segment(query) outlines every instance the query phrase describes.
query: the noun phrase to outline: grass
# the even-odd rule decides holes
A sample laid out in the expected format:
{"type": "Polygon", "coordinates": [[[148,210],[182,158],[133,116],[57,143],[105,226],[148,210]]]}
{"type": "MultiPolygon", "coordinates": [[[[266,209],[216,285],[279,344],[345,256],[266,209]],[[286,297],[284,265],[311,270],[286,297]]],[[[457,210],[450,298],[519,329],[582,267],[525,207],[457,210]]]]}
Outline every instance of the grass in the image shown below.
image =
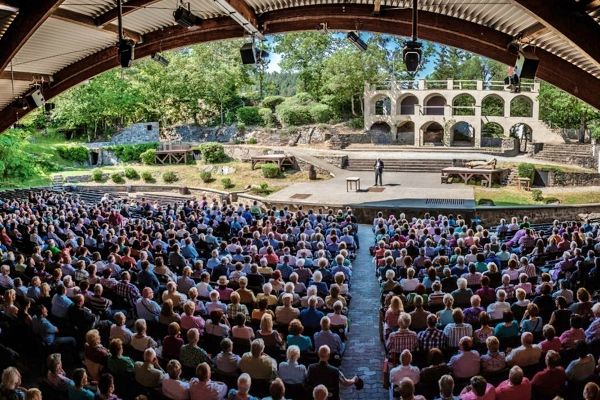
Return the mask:
{"type": "Polygon", "coordinates": [[[491,188],[475,187],[475,199],[477,203],[481,199],[489,199],[493,201],[496,206],[532,205],[543,204],[542,202],[537,202],[533,201],[530,191],[520,190],[513,187],[491,188]]]}
{"type": "MultiPolygon", "coordinates": [[[[537,170],[557,170],[563,172],[590,172],[590,169],[585,168],[573,165],[566,166],[564,165],[559,165],[540,163],[534,161],[536,160],[530,160],[525,163],[530,163],[534,165],[537,170]]],[[[505,168],[516,169],[521,162],[499,162],[497,168],[505,168]]]]}
{"type": "Polygon", "coordinates": [[[560,200],[560,204],[585,204],[600,203],[600,191],[588,191],[586,192],[581,192],[553,193],[547,196],[550,197],[554,197],[560,200]]]}

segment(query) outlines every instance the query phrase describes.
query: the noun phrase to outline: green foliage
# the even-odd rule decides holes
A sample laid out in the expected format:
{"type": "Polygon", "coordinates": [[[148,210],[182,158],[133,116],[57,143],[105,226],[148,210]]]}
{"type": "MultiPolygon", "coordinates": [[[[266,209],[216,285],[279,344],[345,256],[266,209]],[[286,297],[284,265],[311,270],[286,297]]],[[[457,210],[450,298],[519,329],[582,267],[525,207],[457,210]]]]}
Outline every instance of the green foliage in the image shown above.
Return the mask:
{"type": "Polygon", "coordinates": [[[532,109],[533,105],[531,101],[527,98],[523,96],[517,96],[511,101],[510,108],[510,117],[528,117],[532,115],[532,109]]]}
{"type": "Polygon", "coordinates": [[[139,180],[140,178],[140,176],[136,169],[130,167],[126,167],[128,168],[125,168],[124,173],[125,177],[132,180],[139,180]]]}
{"type": "Polygon", "coordinates": [[[262,119],[259,113],[259,108],[254,106],[245,106],[237,109],[236,114],[237,121],[243,123],[248,126],[252,126],[261,125],[262,119]]]}
{"type": "Polygon", "coordinates": [[[156,160],[156,149],[149,149],[140,154],[140,159],[143,164],[147,165],[151,165],[155,164],[156,160]]]}
{"type": "Polygon", "coordinates": [[[287,105],[284,103],[277,107],[277,115],[280,122],[285,125],[291,125],[296,126],[309,124],[313,122],[313,119],[308,106],[298,105],[287,105]]]}
{"type": "Polygon", "coordinates": [[[105,178],[104,173],[101,169],[94,169],[93,171],[92,169],[91,176],[90,174],[92,181],[100,183],[105,182],[105,178]]]}
{"type": "Polygon", "coordinates": [[[198,146],[199,151],[200,151],[205,162],[210,163],[219,163],[227,161],[227,155],[225,154],[223,145],[219,143],[213,142],[208,142],[202,144],[198,146]]]}
{"type": "Polygon", "coordinates": [[[173,183],[179,180],[179,179],[176,173],[171,171],[166,171],[168,172],[163,173],[162,178],[165,183],[173,183]]]}
{"type": "Polygon", "coordinates": [[[111,174],[111,179],[114,183],[119,184],[124,184],[125,182],[125,180],[122,172],[115,172],[111,174]]]}
{"type": "Polygon", "coordinates": [[[266,182],[261,182],[257,187],[253,187],[251,190],[253,193],[261,195],[268,195],[272,193],[273,189],[269,187],[268,183],[266,182]]]}
{"type": "Polygon", "coordinates": [[[272,127],[273,125],[274,117],[274,113],[272,109],[270,108],[260,108],[259,111],[258,111],[262,121],[262,125],[266,127],[272,127]]]}
{"type": "Polygon", "coordinates": [[[531,191],[532,199],[535,201],[541,201],[544,199],[543,196],[542,191],[539,189],[532,189],[531,191]]]}
{"type": "Polygon", "coordinates": [[[252,137],[248,139],[246,143],[249,144],[257,144],[257,139],[254,137],[252,137]]]}
{"type": "Polygon", "coordinates": [[[149,171],[143,171],[141,175],[145,183],[155,183],[156,181],[156,180],[149,171]]]}
{"type": "Polygon", "coordinates": [[[504,135],[503,129],[501,125],[491,122],[493,123],[488,123],[483,125],[482,130],[482,137],[502,138],[504,135]]]}
{"type": "MultiPolygon", "coordinates": [[[[245,133],[246,131],[246,124],[242,122],[238,122],[237,125],[237,130],[242,133],[245,133]]],[[[237,144],[239,144],[238,142],[237,144]]]]}
{"type": "Polygon", "coordinates": [[[159,144],[155,142],[151,143],[147,143],[128,145],[120,145],[112,146],[108,148],[114,152],[116,157],[122,162],[141,162],[141,155],[147,151],[152,149],[156,150],[158,148],[159,144]]]}
{"type": "Polygon", "coordinates": [[[31,154],[24,151],[25,142],[24,138],[25,134],[23,131],[15,130],[11,130],[0,135],[0,180],[26,180],[39,175],[40,171],[35,161],[35,157],[31,154]]]}
{"type": "Polygon", "coordinates": [[[319,123],[327,123],[331,120],[332,116],[331,108],[327,105],[323,104],[315,104],[310,106],[309,110],[312,118],[314,122],[319,123]]]}
{"type": "Polygon", "coordinates": [[[201,171],[199,175],[200,175],[200,179],[205,183],[209,183],[215,180],[213,179],[212,174],[210,171],[201,171]]]}
{"type": "Polygon", "coordinates": [[[34,154],[35,163],[42,171],[47,173],[52,172],[58,172],[63,170],[63,167],[57,163],[53,161],[53,157],[49,154],[34,154]]]}
{"type": "Polygon", "coordinates": [[[518,176],[524,178],[529,178],[532,183],[535,175],[535,167],[533,164],[529,163],[520,163],[517,170],[518,172],[518,176]]]}
{"type": "Polygon", "coordinates": [[[487,82],[494,80],[503,80],[506,75],[506,67],[500,63],[453,47],[442,45],[436,46],[434,67],[432,73],[426,78],[436,80],[444,80],[448,79],[461,80],[480,80],[487,82]]]}
{"type": "Polygon", "coordinates": [[[348,121],[348,127],[352,129],[363,129],[364,127],[364,119],[359,117],[360,118],[353,118],[348,121]]]}
{"type": "Polygon", "coordinates": [[[274,111],[277,106],[282,103],[285,99],[283,96],[267,96],[262,100],[261,104],[263,108],[267,108],[271,110],[272,111],[274,111]]]}
{"type": "Polygon", "coordinates": [[[80,163],[84,163],[88,161],[88,150],[85,146],[77,145],[60,145],[55,147],[57,152],[59,156],[68,161],[80,163]]]}
{"type": "Polygon", "coordinates": [[[221,183],[224,189],[229,189],[234,187],[235,185],[232,183],[231,178],[227,177],[225,177],[221,179],[221,183]]]}
{"type": "Polygon", "coordinates": [[[262,173],[265,178],[276,178],[280,176],[281,172],[277,164],[269,163],[261,165],[261,169],[262,173]]]}
{"type": "Polygon", "coordinates": [[[560,200],[555,197],[545,197],[544,199],[543,197],[543,202],[546,204],[560,204],[560,200]]]}

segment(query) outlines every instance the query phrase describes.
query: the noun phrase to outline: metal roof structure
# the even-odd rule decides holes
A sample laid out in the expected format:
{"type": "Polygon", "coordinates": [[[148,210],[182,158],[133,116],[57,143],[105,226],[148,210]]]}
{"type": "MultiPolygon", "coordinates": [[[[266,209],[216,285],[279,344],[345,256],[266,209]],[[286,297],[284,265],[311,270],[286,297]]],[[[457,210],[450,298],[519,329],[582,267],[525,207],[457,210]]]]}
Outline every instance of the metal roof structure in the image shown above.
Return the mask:
{"type": "MultiPolygon", "coordinates": [[[[517,56],[513,42],[531,45],[540,61],[536,76],[574,95],[600,109],[600,0],[419,0],[419,38],[458,47],[510,65],[514,63],[517,56]]],[[[116,0],[0,0],[0,131],[6,129],[31,109],[16,106],[18,98],[28,93],[34,84],[41,88],[47,100],[100,73],[119,65],[117,54],[117,15],[116,0]]],[[[135,55],[137,59],[162,51],[202,42],[256,35],[318,29],[325,22],[329,30],[360,30],[409,36],[411,26],[411,0],[189,0],[191,12],[203,19],[199,25],[189,29],[177,26],[172,15],[181,0],[124,0],[123,8],[125,35],[136,42],[135,55]]]]}

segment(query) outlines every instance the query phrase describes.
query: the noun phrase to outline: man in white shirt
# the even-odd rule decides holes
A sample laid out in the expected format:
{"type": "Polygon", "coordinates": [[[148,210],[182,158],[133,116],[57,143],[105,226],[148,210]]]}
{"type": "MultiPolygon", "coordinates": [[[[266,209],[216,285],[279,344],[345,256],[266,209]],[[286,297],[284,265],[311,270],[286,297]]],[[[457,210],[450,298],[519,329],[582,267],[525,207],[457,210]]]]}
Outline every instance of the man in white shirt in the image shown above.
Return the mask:
{"type": "Polygon", "coordinates": [[[196,371],[197,378],[193,378],[190,382],[190,400],[223,400],[227,393],[227,387],[224,383],[211,380],[211,371],[210,366],[206,363],[202,363],[197,366],[196,371]]]}
{"type": "Polygon", "coordinates": [[[174,400],[189,400],[190,396],[189,383],[179,379],[180,377],[182,368],[180,362],[176,360],[170,360],[167,365],[168,378],[162,381],[162,393],[167,397],[174,400]]]}
{"type": "Polygon", "coordinates": [[[542,352],[541,348],[537,345],[533,345],[534,338],[532,332],[526,332],[521,335],[521,341],[522,345],[512,350],[506,357],[506,362],[510,365],[517,365],[521,367],[525,367],[537,364],[539,362],[542,352]]]}
{"type": "Polygon", "coordinates": [[[412,361],[412,353],[408,350],[404,350],[401,354],[400,358],[401,364],[394,368],[390,372],[390,400],[394,399],[394,386],[399,386],[401,381],[405,378],[409,378],[415,385],[419,383],[420,377],[420,371],[418,367],[410,365],[412,361]]]}

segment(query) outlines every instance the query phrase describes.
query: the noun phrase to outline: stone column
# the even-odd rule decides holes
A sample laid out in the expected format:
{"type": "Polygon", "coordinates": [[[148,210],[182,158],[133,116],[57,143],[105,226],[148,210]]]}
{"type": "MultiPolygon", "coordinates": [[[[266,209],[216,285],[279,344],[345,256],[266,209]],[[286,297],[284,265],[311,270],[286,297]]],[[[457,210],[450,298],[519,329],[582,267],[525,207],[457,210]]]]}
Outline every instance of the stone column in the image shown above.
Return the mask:
{"type": "Polygon", "coordinates": [[[418,90],[425,90],[425,80],[419,80],[418,83],[418,90]]]}
{"type": "Polygon", "coordinates": [[[448,79],[447,82],[447,90],[453,90],[453,79],[448,79]]]}
{"type": "Polygon", "coordinates": [[[391,126],[391,137],[393,141],[397,141],[398,139],[398,128],[396,124],[394,123],[392,123],[391,126]]]}
{"type": "Polygon", "coordinates": [[[477,148],[481,147],[482,129],[482,124],[481,119],[478,119],[478,123],[477,123],[473,126],[474,132],[474,147],[478,147],[477,148]]]}

